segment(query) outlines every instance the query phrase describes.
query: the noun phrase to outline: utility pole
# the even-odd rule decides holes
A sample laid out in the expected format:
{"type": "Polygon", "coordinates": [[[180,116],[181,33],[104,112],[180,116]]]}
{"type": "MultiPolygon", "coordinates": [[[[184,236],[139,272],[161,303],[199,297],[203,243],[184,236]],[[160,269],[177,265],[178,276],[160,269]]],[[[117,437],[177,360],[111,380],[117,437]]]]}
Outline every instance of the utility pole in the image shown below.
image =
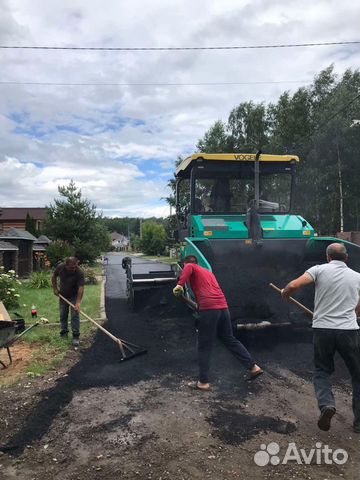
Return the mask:
{"type": "MultiPolygon", "coordinates": [[[[352,124],[351,122],[350,128],[359,128],[360,126],[360,120],[358,119],[353,119],[352,124]]],[[[356,226],[358,232],[359,229],[359,201],[357,201],[356,223],[357,227],[356,226]]],[[[359,92],[360,94],[360,89],[359,92]]]]}
{"type": "Polygon", "coordinates": [[[128,221],[128,229],[127,227],[128,235],[128,248],[130,251],[131,247],[131,241],[130,230],[130,226],[128,221]]]}
{"type": "Polygon", "coordinates": [[[139,227],[140,239],[142,239],[142,218],[140,218],[139,220],[140,224],[139,222],[139,227]]]}
{"type": "Polygon", "coordinates": [[[259,210],[259,200],[260,192],[259,185],[260,165],[260,160],[261,150],[258,150],[255,157],[254,168],[255,177],[254,180],[254,188],[255,204],[256,212],[260,211],[259,210]]]}
{"type": "Polygon", "coordinates": [[[339,148],[338,137],[336,142],[337,150],[338,170],[339,191],[340,207],[340,232],[344,232],[344,223],[343,204],[343,195],[342,174],[341,161],[340,154],[340,150],[339,148]]]}

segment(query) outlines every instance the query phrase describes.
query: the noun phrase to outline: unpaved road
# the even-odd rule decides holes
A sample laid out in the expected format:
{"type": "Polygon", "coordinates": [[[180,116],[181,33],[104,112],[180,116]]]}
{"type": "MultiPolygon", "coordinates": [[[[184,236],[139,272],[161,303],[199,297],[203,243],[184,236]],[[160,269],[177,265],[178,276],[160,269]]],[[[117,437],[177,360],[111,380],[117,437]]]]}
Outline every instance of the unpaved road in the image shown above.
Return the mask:
{"type": "MultiPolygon", "coordinates": [[[[211,478],[215,480],[236,479],[359,479],[359,437],[352,433],[351,393],[349,379],[342,362],[338,361],[335,391],[338,403],[338,412],[329,433],[319,431],[316,426],[317,412],[311,381],[312,355],[311,336],[307,333],[265,333],[246,339],[255,358],[266,370],[266,374],[254,384],[244,382],[245,373],[236,360],[219,344],[212,359],[214,386],[212,392],[198,392],[187,388],[187,381],[197,377],[194,329],[191,316],[168,319],[142,314],[130,313],[125,302],[125,279],[121,265],[121,255],[110,255],[107,268],[106,307],[109,329],[117,335],[147,346],[148,354],[120,364],[117,346],[99,331],[91,348],[83,351],[78,362],[64,375],[60,369],[57,375],[0,390],[0,445],[4,452],[0,456],[0,478],[25,480],[122,479],[190,480],[211,478]],[[311,465],[306,465],[302,457],[283,463],[285,453],[290,443],[294,443],[292,452],[311,454],[311,448],[316,448],[311,465]],[[269,443],[274,465],[258,466],[254,461],[254,455],[269,443]],[[335,463],[331,453],[327,458],[320,452],[325,444],[332,450],[345,449],[349,459],[342,465],[335,463]],[[275,442],[281,448],[277,454],[275,442]]],[[[264,453],[255,457],[264,462],[270,458],[264,453]]],[[[337,458],[341,461],[343,457],[340,452],[337,458]]]]}

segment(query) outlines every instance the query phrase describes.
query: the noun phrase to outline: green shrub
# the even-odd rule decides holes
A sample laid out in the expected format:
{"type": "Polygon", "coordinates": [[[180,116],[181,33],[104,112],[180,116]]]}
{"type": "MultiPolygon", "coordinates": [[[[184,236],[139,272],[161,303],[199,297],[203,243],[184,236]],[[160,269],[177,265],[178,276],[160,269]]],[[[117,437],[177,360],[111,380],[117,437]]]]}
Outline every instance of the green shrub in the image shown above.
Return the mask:
{"type": "Polygon", "coordinates": [[[85,284],[90,285],[94,285],[98,283],[95,270],[90,267],[87,265],[81,265],[80,267],[81,269],[84,273],[85,280],[85,284]]]}
{"type": "Polygon", "coordinates": [[[167,238],[165,229],[162,225],[157,223],[153,221],[148,221],[143,224],[142,231],[142,237],[140,241],[141,250],[148,255],[160,255],[164,252],[167,238]]]}
{"type": "Polygon", "coordinates": [[[99,251],[92,241],[88,241],[77,239],[75,239],[73,243],[75,251],[75,255],[78,260],[82,263],[86,262],[86,263],[90,262],[91,264],[97,258],[100,252],[99,251]]]}
{"type": "Polygon", "coordinates": [[[48,245],[46,249],[46,255],[51,264],[52,267],[55,267],[59,262],[63,262],[67,258],[75,255],[75,251],[74,247],[67,242],[61,240],[57,240],[48,245]]]}
{"type": "Polygon", "coordinates": [[[31,286],[32,287],[36,289],[48,288],[51,284],[49,276],[46,272],[34,272],[31,276],[29,282],[31,286]]]}
{"type": "Polygon", "coordinates": [[[18,280],[14,270],[10,270],[7,272],[4,271],[4,267],[0,265],[0,301],[2,301],[6,309],[10,309],[15,308],[19,306],[19,299],[18,286],[22,283],[18,280]]]}

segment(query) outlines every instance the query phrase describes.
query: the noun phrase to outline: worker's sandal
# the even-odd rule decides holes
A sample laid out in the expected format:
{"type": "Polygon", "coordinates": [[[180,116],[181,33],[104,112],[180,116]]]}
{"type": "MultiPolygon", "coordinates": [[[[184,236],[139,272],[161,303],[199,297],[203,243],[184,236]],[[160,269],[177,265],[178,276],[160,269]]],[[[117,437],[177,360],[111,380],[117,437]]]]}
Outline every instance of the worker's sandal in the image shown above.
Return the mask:
{"type": "Polygon", "coordinates": [[[203,385],[198,382],[194,381],[188,383],[187,386],[192,389],[204,391],[208,391],[211,390],[210,384],[203,384],[208,386],[205,387],[200,385],[203,385]]]}
{"type": "Polygon", "coordinates": [[[261,369],[253,373],[249,372],[251,373],[247,376],[246,381],[252,381],[256,379],[264,373],[265,372],[261,369]]]}

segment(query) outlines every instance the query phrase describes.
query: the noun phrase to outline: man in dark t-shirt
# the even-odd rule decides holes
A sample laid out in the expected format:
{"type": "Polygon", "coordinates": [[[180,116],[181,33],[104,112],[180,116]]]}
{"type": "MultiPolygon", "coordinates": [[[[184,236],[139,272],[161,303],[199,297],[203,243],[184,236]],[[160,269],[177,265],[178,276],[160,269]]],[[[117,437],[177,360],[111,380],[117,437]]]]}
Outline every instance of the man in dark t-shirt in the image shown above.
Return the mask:
{"type": "MultiPolygon", "coordinates": [[[[80,318],[79,316],[80,306],[84,291],[84,274],[78,265],[78,260],[74,257],[69,257],[65,262],[58,265],[55,270],[52,277],[52,284],[54,293],[57,297],[60,294],[75,306],[75,309],[71,308],[71,323],[73,338],[73,346],[79,346],[80,326],[80,318]],[[60,279],[60,286],[58,283],[58,279],[60,279]]],[[[69,305],[60,299],[60,321],[61,327],[60,336],[66,340],[68,333],[68,323],[69,305]]]]}

